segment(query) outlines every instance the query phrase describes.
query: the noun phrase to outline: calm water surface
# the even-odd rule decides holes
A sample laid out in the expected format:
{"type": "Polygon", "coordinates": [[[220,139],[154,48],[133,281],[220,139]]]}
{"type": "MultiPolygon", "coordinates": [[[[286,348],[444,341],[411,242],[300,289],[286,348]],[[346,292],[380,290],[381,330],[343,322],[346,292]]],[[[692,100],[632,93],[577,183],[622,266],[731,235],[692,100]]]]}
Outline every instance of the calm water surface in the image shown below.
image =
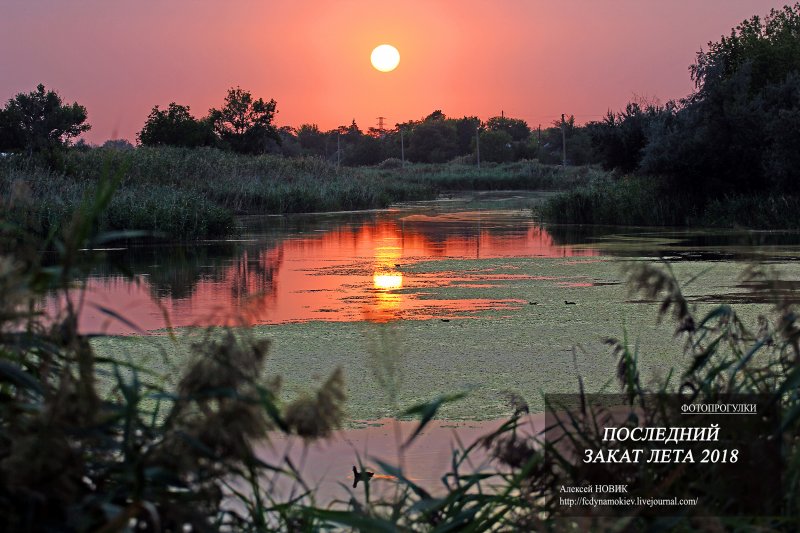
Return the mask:
{"type": "Polygon", "coordinates": [[[666,257],[673,261],[698,259],[736,261],[757,256],[791,261],[800,256],[800,236],[795,233],[715,231],[683,231],[666,228],[630,228],[543,226],[535,220],[528,206],[535,195],[486,193],[470,198],[414,204],[373,212],[278,216],[254,216],[243,219],[244,230],[240,239],[186,244],[137,245],[108,251],[109,265],[96,270],[89,279],[81,317],[83,331],[132,334],[137,329],[112,318],[103,309],[118,313],[142,330],[151,331],[170,325],[273,324],[314,320],[343,321],[447,318],[468,318],[486,309],[517,309],[528,302],[511,299],[437,299],[427,293],[434,287],[488,287],[515,274],[499,274],[459,265],[458,259],[486,259],[512,257],[634,257],[666,257]],[[431,274],[413,266],[432,261],[451,261],[431,274]],[[110,263],[119,262],[135,276],[133,280],[116,273],[110,263]]]}

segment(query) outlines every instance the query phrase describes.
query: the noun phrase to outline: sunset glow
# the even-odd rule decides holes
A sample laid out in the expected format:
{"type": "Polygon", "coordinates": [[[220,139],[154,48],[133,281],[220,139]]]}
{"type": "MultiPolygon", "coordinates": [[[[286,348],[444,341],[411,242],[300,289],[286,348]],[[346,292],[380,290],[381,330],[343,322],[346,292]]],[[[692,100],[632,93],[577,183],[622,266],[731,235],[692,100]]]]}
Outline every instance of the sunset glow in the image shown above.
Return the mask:
{"type": "Polygon", "coordinates": [[[33,2],[7,2],[0,18],[0,49],[15,51],[3,58],[0,94],[2,102],[41,83],[57,89],[67,101],[78,101],[87,107],[92,130],[85,135],[90,142],[101,142],[115,136],[133,141],[153,106],[179,102],[201,116],[222,102],[228,88],[239,85],[259,97],[277,100],[276,123],[296,127],[309,122],[327,130],[356,121],[364,131],[383,115],[389,125],[425,116],[438,108],[453,118],[472,114],[483,119],[503,113],[546,128],[563,113],[573,114],[580,123],[601,118],[608,109],[622,109],[634,94],[666,100],[685,96],[693,90],[688,70],[698,51],[753,13],[764,13],[784,2],[769,0],[712,0],[701,2],[643,2],[639,0],[487,3],[477,0],[402,3],[385,1],[219,2],[176,0],[170,3],[44,0],[33,2]],[[380,43],[390,43],[402,53],[402,65],[387,76],[378,74],[366,57],[380,43]],[[66,49],[68,54],[47,52],[66,49]]]}

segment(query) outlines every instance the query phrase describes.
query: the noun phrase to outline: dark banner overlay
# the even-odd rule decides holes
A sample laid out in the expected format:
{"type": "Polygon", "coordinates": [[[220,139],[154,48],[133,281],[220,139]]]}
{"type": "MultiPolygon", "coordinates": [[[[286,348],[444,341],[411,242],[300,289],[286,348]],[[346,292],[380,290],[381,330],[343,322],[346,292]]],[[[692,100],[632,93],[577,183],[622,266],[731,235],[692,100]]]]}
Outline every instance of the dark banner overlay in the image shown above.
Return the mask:
{"type": "Polygon", "coordinates": [[[769,396],[749,395],[727,396],[711,402],[680,395],[650,395],[634,398],[632,406],[624,395],[594,395],[548,394],[546,398],[546,461],[558,484],[551,493],[549,505],[556,516],[772,516],[780,514],[782,495],[780,463],[780,406],[770,403],[769,396]]]}

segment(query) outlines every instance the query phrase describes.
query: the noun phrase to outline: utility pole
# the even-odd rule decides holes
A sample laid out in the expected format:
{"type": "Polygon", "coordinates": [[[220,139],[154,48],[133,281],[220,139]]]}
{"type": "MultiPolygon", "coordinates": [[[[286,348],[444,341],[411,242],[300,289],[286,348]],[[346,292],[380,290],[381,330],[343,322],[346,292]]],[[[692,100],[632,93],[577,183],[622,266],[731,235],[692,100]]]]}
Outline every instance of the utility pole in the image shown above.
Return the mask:
{"type": "Polygon", "coordinates": [[[562,113],[561,117],[562,117],[561,129],[562,135],[562,155],[563,167],[566,167],[566,151],[565,128],[565,114],[562,113]]]}
{"type": "Polygon", "coordinates": [[[402,165],[403,169],[405,167],[404,146],[404,136],[402,127],[400,127],[401,147],[401,157],[402,165]]]}
{"type": "Polygon", "coordinates": [[[541,124],[538,125],[537,146],[537,161],[540,157],[541,147],[541,124]]]}
{"type": "Polygon", "coordinates": [[[340,135],[341,135],[339,131],[337,131],[337,169],[339,168],[340,164],[341,156],[340,158],[341,153],[340,146],[340,135]]]}
{"type": "Polygon", "coordinates": [[[480,127],[479,125],[476,129],[476,152],[477,164],[477,168],[480,169],[480,150],[479,143],[480,127]]]}

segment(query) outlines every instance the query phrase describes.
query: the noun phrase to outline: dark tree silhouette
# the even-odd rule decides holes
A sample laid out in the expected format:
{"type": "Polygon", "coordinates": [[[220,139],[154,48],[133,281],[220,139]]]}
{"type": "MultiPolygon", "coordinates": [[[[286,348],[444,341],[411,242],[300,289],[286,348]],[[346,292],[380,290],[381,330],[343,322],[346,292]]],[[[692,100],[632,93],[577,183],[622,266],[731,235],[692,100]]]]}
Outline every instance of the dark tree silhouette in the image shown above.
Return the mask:
{"type": "Polygon", "coordinates": [[[229,89],[222,108],[209,110],[209,118],[223,143],[235,151],[241,153],[257,154],[267,152],[272,142],[280,144],[281,140],[276,128],[272,123],[276,112],[276,104],[274,100],[265,101],[260,98],[256,100],[249,91],[237,87],[229,89]]]}
{"type": "Polygon", "coordinates": [[[45,89],[44,85],[39,84],[34,92],[17,94],[14,98],[10,99],[0,113],[0,151],[26,151],[30,153],[44,151],[68,145],[71,139],[89,130],[91,126],[86,123],[87,111],[85,107],[76,103],[70,104],[63,103],[61,97],[54,91],[45,89]]]}
{"type": "Polygon", "coordinates": [[[156,146],[163,145],[189,147],[213,146],[217,141],[211,122],[207,119],[196,119],[191,115],[189,106],[180,105],[173,102],[169,104],[168,109],[162,111],[157,105],[153,108],[143,128],[137,135],[139,143],[146,146],[156,146]]]}

